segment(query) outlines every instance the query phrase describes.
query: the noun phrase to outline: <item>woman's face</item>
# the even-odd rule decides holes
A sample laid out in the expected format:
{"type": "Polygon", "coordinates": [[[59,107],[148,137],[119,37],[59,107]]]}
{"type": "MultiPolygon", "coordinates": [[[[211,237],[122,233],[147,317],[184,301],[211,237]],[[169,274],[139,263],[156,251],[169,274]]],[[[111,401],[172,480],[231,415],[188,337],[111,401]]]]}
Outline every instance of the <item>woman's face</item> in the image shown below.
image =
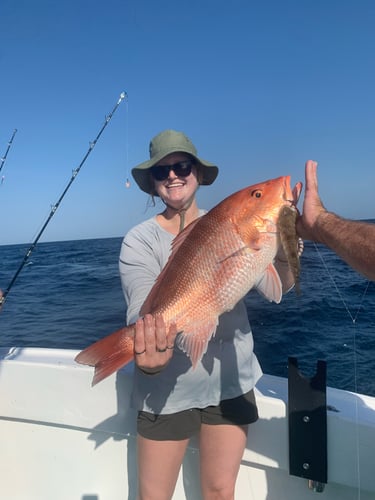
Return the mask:
{"type": "MultiPolygon", "coordinates": [[[[197,178],[197,170],[194,164],[192,164],[191,173],[187,176],[179,175],[173,169],[169,170],[168,177],[163,180],[157,180],[154,178],[155,189],[158,195],[169,205],[177,209],[184,207],[187,202],[189,202],[194,195],[199,185],[197,178]]],[[[171,153],[158,162],[155,166],[169,166],[177,164],[181,162],[194,162],[189,155],[182,153],[171,153]]],[[[182,165],[186,167],[187,163],[182,165]]]]}

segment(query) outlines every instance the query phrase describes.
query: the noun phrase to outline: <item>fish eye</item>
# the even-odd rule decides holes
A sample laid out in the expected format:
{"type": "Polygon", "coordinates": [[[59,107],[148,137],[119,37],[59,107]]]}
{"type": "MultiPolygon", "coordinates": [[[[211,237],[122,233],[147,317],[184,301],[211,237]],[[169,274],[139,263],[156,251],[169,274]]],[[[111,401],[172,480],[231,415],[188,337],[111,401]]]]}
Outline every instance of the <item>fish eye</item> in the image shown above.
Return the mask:
{"type": "Polygon", "coordinates": [[[258,189],[251,191],[251,197],[260,198],[262,197],[262,191],[258,189]]]}

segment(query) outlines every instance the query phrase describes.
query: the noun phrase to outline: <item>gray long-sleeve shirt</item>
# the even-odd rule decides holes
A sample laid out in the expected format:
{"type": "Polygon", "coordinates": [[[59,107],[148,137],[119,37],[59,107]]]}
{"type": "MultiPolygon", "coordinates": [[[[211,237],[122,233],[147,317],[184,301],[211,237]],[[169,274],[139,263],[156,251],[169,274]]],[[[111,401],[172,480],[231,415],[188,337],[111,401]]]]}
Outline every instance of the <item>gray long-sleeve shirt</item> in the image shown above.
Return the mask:
{"type": "MultiPolygon", "coordinates": [[[[135,369],[132,403],[135,408],[157,414],[173,413],[192,408],[202,408],[212,405],[217,405],[221,400],[233,398],[245,393],[252,389],[262,374],[258,361],[253,351],[253,339],[244,302],[240,301],[233,310],[220,316],[215,336],[209,341],[207,351],[194,369],[188,356],[176,346],[170,363],[156,376],[145,375],[140,370],[135,369]]],[[[169,257],[174,236],[162,228],[154,217],[132,228],[125,237],[122,244],[119,265],[123,290],[127,306],[127,324],[134,323],[138,317],[141,306],[169,257]]]]}

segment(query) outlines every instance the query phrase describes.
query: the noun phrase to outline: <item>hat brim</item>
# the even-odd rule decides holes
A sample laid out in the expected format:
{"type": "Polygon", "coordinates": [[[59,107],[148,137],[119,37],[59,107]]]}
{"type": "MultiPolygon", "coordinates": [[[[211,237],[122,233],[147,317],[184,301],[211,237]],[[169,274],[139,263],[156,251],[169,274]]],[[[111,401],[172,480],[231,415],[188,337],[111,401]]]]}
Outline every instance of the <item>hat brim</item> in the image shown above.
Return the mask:
{"type": "MultiPolygon", "coordinates": [[[[150,172],[150,168],[158,163],[158,162],[167,155],[163,154],[155,155],[153,158],[138,165],[131,170],[132,174],[137,184],[141,190],[151,195],[158,196],[155,192],[150,172]]],[[[169,150],[169,154],[177,152],[185,153],[194,158],[199,165],[202,175],[200,185],[211,185],[215,180],[219,171],[217,166],[205,160],[201,159],[187,150],[184,151],[180,146],[174,150],[173,148],[169,150]]]]}

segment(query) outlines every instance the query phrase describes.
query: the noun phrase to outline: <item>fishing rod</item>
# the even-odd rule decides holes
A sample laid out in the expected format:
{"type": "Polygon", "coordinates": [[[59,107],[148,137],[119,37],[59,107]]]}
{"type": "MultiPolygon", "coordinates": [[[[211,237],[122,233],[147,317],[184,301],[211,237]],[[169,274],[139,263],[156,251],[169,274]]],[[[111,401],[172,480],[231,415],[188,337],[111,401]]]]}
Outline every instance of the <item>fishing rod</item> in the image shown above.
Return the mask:
{"type": "Polygon", "coordinates": [[[77,168],[73,170],[71,178],[68,183],[57,202],[52,206],[49,214],[45,222],[34,240],[28,249],[20,265],[8,286],[0,299],[0,307],[3,305],[18,276],[25,265],[43,233],[56,211],[67,192],[96,144],[101,135],[116,111],[121,102],[127,97],[126,92],[122,92],[115,106],[110,114],[105,117],[105,122],[94,140],[90,144],[88,150],[77,168]]]}
{"type": "Polygon", "coordinates": [[[8,146],[4,156],[1,158],[0,163],[0,173],[3,168],[4,165],[9,151],[13,142],[14,137],[17,132],[17,129],[14,129],[14,131],[10,140],[8,143],[8,146]]]}

